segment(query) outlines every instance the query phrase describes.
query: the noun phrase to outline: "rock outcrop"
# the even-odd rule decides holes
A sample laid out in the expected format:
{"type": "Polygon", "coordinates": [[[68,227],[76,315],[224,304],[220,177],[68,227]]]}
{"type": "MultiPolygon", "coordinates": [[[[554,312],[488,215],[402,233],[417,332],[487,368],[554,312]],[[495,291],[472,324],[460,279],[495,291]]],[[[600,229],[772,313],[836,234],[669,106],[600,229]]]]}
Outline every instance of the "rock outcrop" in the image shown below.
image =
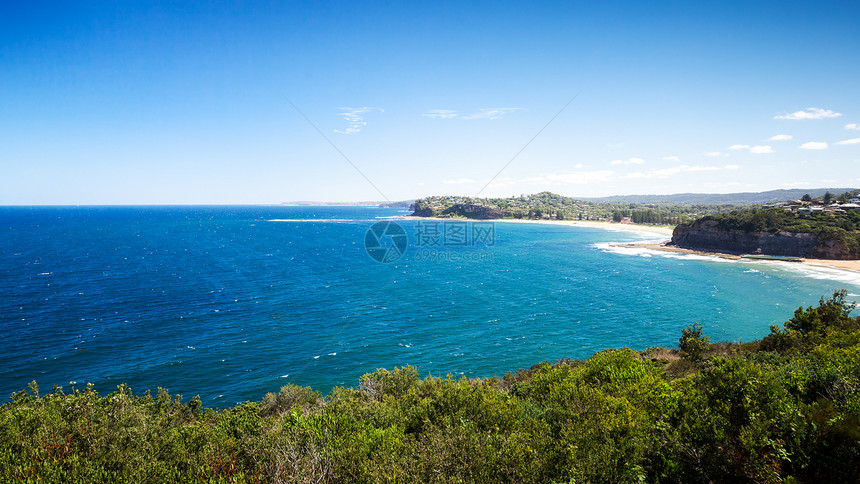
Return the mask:
{"type": "Polygon", "coordinates": [[[670,244],[683,248],[735,254],[756,254],[842,260],[852,259],[848,251],[839,240],[821,240],[814,234],[782,231],[768,232],[751,232],[735,229],[722,229],[715,220],[700,220],[689,224],[681,224],[676,227],[670,244]]]}
{"type": "Polygon", "coordinates": [[[432,208],[426,206],[422,206],[414,202],[410,207],[413,212],[410,216],[425,217],[433,217],[437,215],[432,208]]]}
{"type": "Polygon", "coordinates": [[[413,211],[412,216],[427,217],[463,217],[473,219],[482,219],[482,220],[503,218],[504,212],[500,210],[481,205],[471,204],[454,204],[442,211],[438,213],[429,207],[421,207],[416,203],[411,206],[413,211]]]}

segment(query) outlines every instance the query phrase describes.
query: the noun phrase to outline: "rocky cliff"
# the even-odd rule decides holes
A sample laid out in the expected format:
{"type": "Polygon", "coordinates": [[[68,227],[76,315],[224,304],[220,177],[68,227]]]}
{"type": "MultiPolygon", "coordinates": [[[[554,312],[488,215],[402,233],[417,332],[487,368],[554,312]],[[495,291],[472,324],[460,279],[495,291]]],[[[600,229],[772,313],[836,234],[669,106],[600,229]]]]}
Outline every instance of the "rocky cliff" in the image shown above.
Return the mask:
{"type": "Polygon", "coordinates": [[[700,220],[689,224],[682,224],[676,227],[673,233],[671,244],[683,248],[737,254],[751,254],[756,253],[771,255],[843,260],[852,259],[851,255],[839,240],[821,240],[814,234],[782,231],[766,232],[719,228],[718,222],[713,220],[700,220]]]}
{"type": "Polygon", "coordinates": [[[423,207],[416,203],[410,207],[413,211],[412,216],[427,217],[463,217],[473,219],[502,219],[505,213],[500,210],[480,205],[470,204],[454,204],[438,213],[430,207],[423,207]]]}

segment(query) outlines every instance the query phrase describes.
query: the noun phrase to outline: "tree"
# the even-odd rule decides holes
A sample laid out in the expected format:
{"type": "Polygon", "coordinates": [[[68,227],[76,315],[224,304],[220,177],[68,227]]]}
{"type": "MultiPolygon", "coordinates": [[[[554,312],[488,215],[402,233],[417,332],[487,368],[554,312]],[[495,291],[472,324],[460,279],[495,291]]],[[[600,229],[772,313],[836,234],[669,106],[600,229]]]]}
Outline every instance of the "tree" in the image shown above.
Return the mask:
{"type": "Polygon", "coordinates": [[[803,201],[808,202],[812,201],[812,197],[807,193],[806,195],[805,193],[801,199],[803,201]]]}
{"type": "Polygon", "coordinates": [[[805,309],[801,307],[796,310],[793,318],[785,322],[785,328],[790,331],[796,331],[804,335],[812,333],[825,333],[827,329],[856,329],[860,323],[860,318],[853,318],[849,315],[856,307],[856,303],[846,301],[847,291],[843,290],[835,291],[832,297],[826,300],[822,297],[817,308],[809,307],[805,309]]]}
{"type": "Polygon", "coordinates": [[[681,352],[681,356],[686,359],[696,362],[701,360],[704,353],[710,346],[710,337],[702,337],[702,332],[703,328],[697,322],[692,325],[682,330],[682,335],[679,340],[679,344],[681,352]]]}
{"type": "Polygon", "coordinates": [[[762,340],[761,349],[767,351],[776,351],[782,353],[797,350],[806,351],[818,344],[829,333],[836,331],[851,331],[860,329],[860,316],[851,318],[850,313],[856,308],[856,302],[846,302],[847,291],[843,290],[835,291],[832,297],[825,300],[823,296],[819,302],[819,306],[814,308],[810,306],[805,309],[800,306],[794,313],[794,317],[784,323],[784,330],[775,325],[770,326],[771,333],[762,340]]]}
{"type": "Polygon", "coordinates": [[[833,194],[828,191],[824,194],[823,199],[824,203],[827,205],[829,205],[833,199],[833,194]]]}

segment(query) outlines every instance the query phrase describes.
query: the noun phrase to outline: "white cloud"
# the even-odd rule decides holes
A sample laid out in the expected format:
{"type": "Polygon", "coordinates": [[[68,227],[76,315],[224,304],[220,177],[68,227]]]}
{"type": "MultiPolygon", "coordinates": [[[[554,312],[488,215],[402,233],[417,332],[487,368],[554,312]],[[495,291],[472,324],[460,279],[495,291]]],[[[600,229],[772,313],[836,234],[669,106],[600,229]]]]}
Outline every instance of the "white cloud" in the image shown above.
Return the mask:
{"type": "Polygon", "coordinates": [[[612,165],[619,165],[642,164],[644,163],[644,159],[633,157],[632,157],[627,160],[614,160],[609,163],[612,165]]]}
{"type": "Polygon", "coordinates": [[[358,133],[359,131],[368,124],[363,119],[363,114],[373,111],[378,111],[383,112],[384,110],[379,108],[371,107],[352,108],[346,107],[338,108],[345,111],[337,114],[349,123],[346,130],[334,130],[336,133],[349,135],[358,133]]]}
{"type": "Polygon", "coordinates": [[[463,184],[470,184],[475,183],[475,181],[471,179],[463,178],[458,178],[460,179],[448,180],[443,180],[442,183],[445,184],[452,184],[456,185],[463,184]]]}
{"type": "Polygon", "coordinates": [[[594,171],[587,171],[564,173],[553,173],[542,176],[546,181],[555,184],[573,184],[580,185],[604,182],[610,181],[613,177],[615,173],[610,170],[598,170],[594,171]]]}
{"type": "Polygon", "coordinates": [[[762,154],[773,153],[772,147],[768,145],[758,145],[754,146],[738,144],[736,144],[729,147],[730,150],[740,150],[747,151],[753,154],[762,154]]]}
{"type": "Polygon", "coordinates": [[[421,115],[427,117],[437,119],[446,119],[453,118],[458,116],[458,112],[451,110],[431,110],[428,112],[421,115]]]}
{"type": "Polygon", "coordinates": [[[680,162],[681,161],[679,157],[677,156],[665,156],[661,159],[668,161],[680,162]]]}
{"type": "Polygon", "coordinates": [[[848,130],[860,130],[860,124],[852,123],[850,124],[846,124],[844,128],[848,130]]]}
{"type": "Polygon", "coordinates": [[[813,119],[818,119],[833,118],[841,116],[842,114],[831,110],[813,107],[811,107],[804,110],[788,114],[775,116],[774,119],[798,120],[813,119]]]}
{"type": "Polygon", "coordinates": [[[521,108],[482,108],[477,112],[469,115],[463,116],[459,119],[471,120],[476,119],[488,119],[493,120],[502,118],[505,115],[512,112],[524,110],[521,108]]]}
{"type": "Polygon", "coordinates": [[[845,145],[860,144],[860,138],[852,138],[854,139],[849,139],[838,142],[834,144],[841,145],[845,145]]]}
{"type": "Polygon", "coordinates": [[[778,134],[768,139],[768,141],[783,141],[792,139],[792,135],[784,134],[778,134]]]}
{"type": "Polygon", "coordinates": [[[741,167],[738,165],[725,165],[721,167],[716,166],[688,165],[681,165],[679,166],[663,169],[652,170],[648,172],[636,172],[627,174],[624,178],[637,179],[667,178],[682,173],[711,172],[725,170],[735,170],[741,167]]]}
{"type": "Polygon", "coordinates": [[[492,120],[499,119],[507,114],[512,112],[524,110],[523,108],[481,108],[477,112],[467,115],[461,115],[455,110],[438,109],[429,111],[421,115],[435,119],[449,119],[456,118],[465,120],[484,119],[488,119],[492,120]]]}
{"type": "Polygon", "coordinates": [[[502,188],[513,185],[518,181],[508,177],[503,177],[493,180],[489,185],[490,188],[502,188]]]}
{"type": "Polygon", "coordinates": [[[824,150],[828,148],[828,144],[825,142],[808,142],[799,146],[800,149],[811,150],[824,150]]]}
{"type": "Polygon", "coordinates": [[[750,153],[755,154],[763,154],[772,153],[774,152],[771,146],[767,145],[757,145],[750,148],[750,153]]]}
{"type": "Polygon", "coordinates": [[[579,171],[571,172],[542,174],[539,176],[529,177],[517,180],[506,179],[504,183],[499,184],[500,180],[495,180],[491,186],[504,186],[523,183],[542,185],[584,185],[598,183],[604,183],[612,181],[615,176],[615,172],[611,170],[595,170],[593,171],[579,171]]]}
{"type": "MultiPolygon", "coordinates": [[[[545,173],[535,176],[517,179],[507,178],[500,178],[493,181],[489,187],[498,188],[526,184],[544,186],[605,184],[624,179],[665,179],[683,173],[692,173],[715,172],[727,170],[737,170],[742,168],[734,163],[721,166],[686,165],[681,165],[663,169],[653,169],[646,172],[635,172],[622,175],[612,170],[577,171],[556,173],[545,173]]],[[[455,181],[447,181],[444,183],[452,183],[455,181]]]]}
{"type": "Polygon", "coordinates": [[[718,151],[712,151],[710,152],[705,152],[704,155],[710,157],[721,157],[730,156],[729,154],[720,152],[718,151]]]}

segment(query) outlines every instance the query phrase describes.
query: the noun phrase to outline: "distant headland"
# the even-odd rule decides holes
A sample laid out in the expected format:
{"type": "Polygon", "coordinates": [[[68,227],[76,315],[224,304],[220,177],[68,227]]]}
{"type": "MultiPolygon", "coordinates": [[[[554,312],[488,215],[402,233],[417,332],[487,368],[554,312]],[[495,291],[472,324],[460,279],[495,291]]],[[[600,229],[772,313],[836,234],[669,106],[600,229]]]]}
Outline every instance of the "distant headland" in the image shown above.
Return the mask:
{"type": "MultiPolygon", "coordinates": [[[[807,258],[830,260],[859,260],[860,254],[860,190],[850,188],[836,195],[825,189],[808,191],[817,195],[806,193],[793,200],[773,202],[773,195],[798,195],[801,190],[779,190],[769,192],[721,195],[721,200],[768,200],[765,204],[743,205],[732,203],[711,204],[699,203],[693,195],[664,196],[668,200],[685,200],[690,203],[669,203],[599,202],[573,198],[548,192],[504,198],[479,198],[456,196],[435,196],[417,199],[410,207],[416,217],[479,219],[484,220],[537,220],[596,221],[635,224],[675,226],[670,245],[678,248],[755,257],[792,259],[807,258]]],[[[717,195],[703,195],[701,200],[714,200],[717,195]]]]}
{"type": "Polygon", "coordinates": [[[768,205],[762,208],[751,208],[719,214],[708,215],[694,221],[679,224],[674,230],[671,245],[683,248],[738,254],[842,260],[856,260],[860,258],[860,199],[847,197],[843,203],[809,199],[768,205]]]}

